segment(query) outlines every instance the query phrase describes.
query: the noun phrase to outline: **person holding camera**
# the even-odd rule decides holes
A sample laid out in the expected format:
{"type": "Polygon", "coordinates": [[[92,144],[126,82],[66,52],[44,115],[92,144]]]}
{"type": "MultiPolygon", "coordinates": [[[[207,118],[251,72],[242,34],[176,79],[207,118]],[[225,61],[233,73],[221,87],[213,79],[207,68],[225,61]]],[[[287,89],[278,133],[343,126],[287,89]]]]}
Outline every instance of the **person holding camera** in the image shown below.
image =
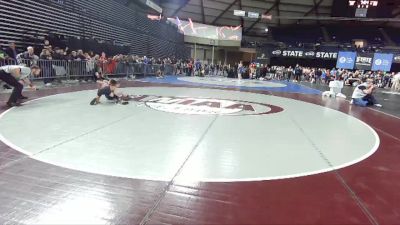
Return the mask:
{"type": "Polygon", "coordinates": [[[369,78],[363,78],[363,83],[357,86],[354,90],[352,97],[351,104],[364,107],[371,106],[382,107],[382,105],[378,103],[374,96],[373,95],[373,91],[378,87],[373,83],[373,79],[369,78]]]}

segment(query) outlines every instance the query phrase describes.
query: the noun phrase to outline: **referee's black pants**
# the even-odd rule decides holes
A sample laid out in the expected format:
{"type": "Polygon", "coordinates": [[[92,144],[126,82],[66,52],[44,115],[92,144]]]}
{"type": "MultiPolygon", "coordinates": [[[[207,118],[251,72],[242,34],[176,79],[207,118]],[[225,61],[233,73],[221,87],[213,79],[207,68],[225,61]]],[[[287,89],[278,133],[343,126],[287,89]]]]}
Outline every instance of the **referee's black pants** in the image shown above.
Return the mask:
{"type": "Polygon", "coordinates": [[[4,72],[6,71],[0,70],[0,80],[4,81],[6,83],[14,88],[8,101],[8,103],[17,103],[17,101],[20,97],[22,95],[23,85],[17,81],[18,80],[9,73],[4,72]]]}

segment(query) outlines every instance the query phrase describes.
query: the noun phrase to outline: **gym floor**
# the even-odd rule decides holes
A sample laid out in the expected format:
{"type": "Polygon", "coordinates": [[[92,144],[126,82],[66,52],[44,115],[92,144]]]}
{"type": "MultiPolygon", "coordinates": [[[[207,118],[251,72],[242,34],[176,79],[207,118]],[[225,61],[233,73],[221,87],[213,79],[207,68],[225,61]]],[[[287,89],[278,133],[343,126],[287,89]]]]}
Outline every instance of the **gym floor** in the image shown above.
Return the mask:
{"type": "MultiPolygon", "coordinates": [[[[384,106],[381,108],[373,108],[376,110],[393,115],[399,117],[400,117],[400,92],[396,92],[391,89],[387,87],[385,88],[378,88],[374,93],[374,95],[378,102],[384,106]]],[[[312,84],[308,82],[302,82],[301,84],[306,86],[312,88],[323,91],[329,90],[329,86],[322,84],[312,84]]],[[[344,86],[343,90],[342,88],[342,93],[346,95],[349,99],[353,93],[354,87],[348,86],[344,86]]]]}
{"type": "MultiPolygon", "coordinates": [[[[90,106],[89,102],[95,96],[97,85],[93,83],[63,86],[24,93],[31,98],[21,107],[9,109],[0,108],[0,223],[11,224],[397,224],[400,219],[400,167],[399,162],[400,136],[399,132],[400,118],[371,108],[359,108],[342,99],[322,98],[320,89],[291,83],[241,80],[210,77],[206,78],[168,77],[164,79],[149,78],[135,81],[121,81],[121,91],[133,97],[127,106],[103,100],[100,105],[90,106]]],[[[8,94],[4,93],[0,95],[0,104],[5,105],[8,94]]]]}

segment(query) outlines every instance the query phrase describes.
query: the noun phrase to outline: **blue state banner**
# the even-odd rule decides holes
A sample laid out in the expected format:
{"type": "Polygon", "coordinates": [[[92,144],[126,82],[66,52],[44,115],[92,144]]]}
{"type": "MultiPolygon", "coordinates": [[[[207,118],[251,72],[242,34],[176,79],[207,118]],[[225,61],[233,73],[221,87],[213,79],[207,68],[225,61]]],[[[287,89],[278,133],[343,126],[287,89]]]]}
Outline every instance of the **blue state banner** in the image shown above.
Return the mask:
{"type": "Polygon", "coordinates": [[[346,52],[340,51],[338,55],[337,62],[337,63],[336,67],[342,69],[354,69],[356,54],[356,52],[346,52]]]}
{"type": "Polygon", "coordinates": [[[375,53],[374,56],[372,68],[373,71],[386,71],[386,72],[391,70],[391,68],[394,56],[393,54],[387,54],[379,53],[375,53]]]}

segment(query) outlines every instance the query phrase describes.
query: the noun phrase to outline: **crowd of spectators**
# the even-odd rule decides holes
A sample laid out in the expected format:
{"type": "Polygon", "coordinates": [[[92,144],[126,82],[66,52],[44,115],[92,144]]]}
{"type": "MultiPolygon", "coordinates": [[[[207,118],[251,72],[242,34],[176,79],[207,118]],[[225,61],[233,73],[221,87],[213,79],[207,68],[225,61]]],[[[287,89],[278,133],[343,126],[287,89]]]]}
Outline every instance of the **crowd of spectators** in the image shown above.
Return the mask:
{"type": "Polygon", "coordinates": [[[145,74],[152,73],[160,77],[167,73],[177,75],[195,76],[216,75],[227,76],[232,78],[236,76],[238,71],[238,64],[234,65],[214,64],[191,59],[177,59],[173,57],[169,58],[157,58],[134,55],[124,55],[120,54],[113,56],[107,56],[105,52],[96,55],[93,51],[86,52],[79,50],[71,50],[67,47],[64,49],[52,46],[49,41],[45,40],[40,55],[36,55],[34,47],[28,47],[25,52],[19,53],[16,49],[14,43],[10,43],[9,47],[0,53],[0,65],[2,59],[4,64],[36,64],[42,67],[44,82],[49,86],[54,81],[55,73],[54,68],[62,67],[63,64],[58,62],[69,62],[71,74],[75,74],[79,80],[84,81],[91,79],[90,76],[81,76],[82,74],[93,73],[93,79],[103,78],[106,74],[118,74],[122,72],[133,76],[133,72],[131,67],[125,65],[140,65],[141,73],[145,74]],[[51,60],[51,64],[45,63],[51,60]]]}
{"type": "Polygon", "coordinates": [[[381,88],[392,87],[394,82],[400,75],[400,73],[377,71],[350,70],[331,68],[333,69],[305,67],[297,65],[295,67],[275,66],[270,67],[266,66],[261,67],[258,77],[266,79],[271,79],[284,80],[296,82],[306,82],[324,84],[328,85],[330,81],[337,80],[344,81],[344,85],[349,86],[356,86],[361,83],[363,78],[368,78],[373,80],[374,84],[381,88]]]}
{"type": "Polygon", "coordinates": [[[75,75],[77,79],[84,82],[90,79],[101,79],[108,74],[125,74],[130,77],[134,76],[134,68],[125,65],[141,65],[135,69],[140,69],[142,74],[152,73],[162,78],[165,73],[170,74],[192,76],[204,76],[208,75],[221,76],[226,76],[232,78],[251,78],[284,80],[296,82],[307,82],[323,84],[328,84],[333,80],[343,80],[345,85],[352,86],[358,86],[363,78],[371,78],[377,86],[382,88],[391,87],[396,79],[396,74],[379,71],[371,71],[315,68],[307,67],[303,67],[299,65],[292,67],[260,65],[258,68],[255,63],[245,66],[240,62],[233,65],[220,63],[214,64],[200,61],[200,60],[168,58],[155,58],[143,56],[118,54],[113,56],[107,56],[105,52],[96,55],[93,51],[85,52],[82,50],[72,50],[67,47],[63,49],[58,47],[53,47],[49,41],[45,39],[40,55],[36,55],[34,47],[28,47],[26,51],[20,53],[16,48],[15,43],[11,42],[7,48],[0,51],[0,64],[19,64],[23,63],[42,67],[42,77],[46,85],[50,85],[54,81],[55,75],[66,69],[64,64],[54,62],[69,62],[69,73],[75,75]],[[50,65],[45,63],[52,60],[50,65]]]}
{"type": "Polygon", "coordinates": [[[11,42],[5,50],[0,50],[0,64],[20,64],[39,65],[42,69],[42,77],[45,83],[49,86],[58,72],[60,67],[64,67],[64,72],[66,69],[65,62],[68,62],[69,70],[71,74],[76,75],[76,78],[83,82],[93,78],[98,79],[104,78],[108,74],[126,74],[133,77],[133,67],[128,67],[127,65],[141,64],[135,68],[142,70],[141,71],[143,74],[150,73],[161,75],[166,72],[176,74],[177,72],[190,74],[193,73],[193,61],[189,60],[177,59],[173,57],[169,58],[157,58],[142,56],[117,54],[119,55],[109,56],[104,52],[97,54],[92,51],[86,52],[80,49],[72,50],[67,47],[63,49],[59,47],[53,47],[48,40],[45,40],[40,54],[36,56],[34,47],[28,47],[26,51],[19,53],[16,48],[15,43],[11,42]],[[93,74],[93,77],[81,75],[93,74]],[[169,69],[173,67],[173,71],[165,71],[169,69]],[[155,70],[152,65],[157,65],[155,70]],[[49,59],[52,62],[49,64],[49,59]]]}

